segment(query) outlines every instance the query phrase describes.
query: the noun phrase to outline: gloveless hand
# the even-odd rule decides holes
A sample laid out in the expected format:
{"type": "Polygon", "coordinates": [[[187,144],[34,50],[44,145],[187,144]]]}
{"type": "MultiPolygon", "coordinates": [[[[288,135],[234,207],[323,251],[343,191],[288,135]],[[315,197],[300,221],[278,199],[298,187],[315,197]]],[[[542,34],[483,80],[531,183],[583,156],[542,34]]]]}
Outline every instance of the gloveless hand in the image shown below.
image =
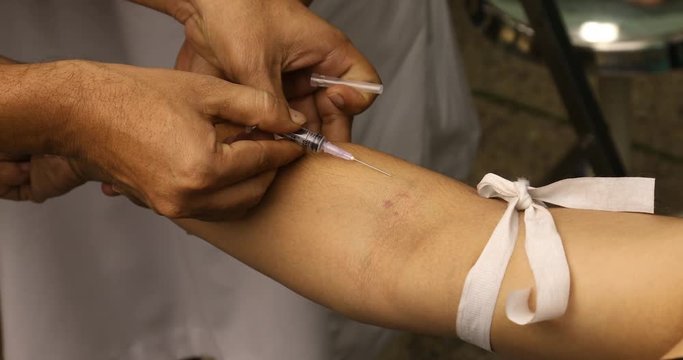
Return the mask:
{"type": "Polygon", "coordinates": [[[227,82],[214,77],[170,70],[137,68],[130,66],[75,62],[74,77],[80,85],[81,94],[70,108],[71,119],[63,137],[71,140],[59,146],[67,157],[75,158],[82,166],[81,172],[88,178],[110,183],[115,190],[141,202],[165,216],[173,218],[192,217],[210,220],[238,216],[259,202],[272,180],[277,168],[290,162],[302,154],[302,150],[291,142],[270,140],[239,140],[228,144],[218,137],[215,125],[221,123],[239,133],[246,126],[254,126],[269,132],[288,132],[299,128],[291,119],[302,121],[304,116],[295,113],[291,115],[279,99],[267,92],[227,82]]]}
{"type": "MultiPolygon", "coordinates": [[[[375,95],[360,92],[344,86],[337,86],[322,90],[312,88],[309,84],[310,73],[314,72],[349,79],[376,82],[380,81],[378,75],[372,66],[341,32],[313,13],[298,0],[182,0],[169,2],[165,10],[185,25],[186,42],[180,52],[178,62],[181,68],[195,67],[189,63],[205,60],[228,80],[262,89],[288,100],[291,106],[305,114],[308,128],[321,132],[333,141],[349,141],[352,116],[365,110],[375,100],[375,95]]],[[[279,106],[286,107],[284,102],[279,106]]]]}
{"type": "Polygon", "coordinates": [[[30,201],[40,203],[50,198],[62,195],[81,185],[86,181],[76,169],[75,163],[64,157],[51,155],[33,155],[29,157],[18,157],[0,154],[0,198],[18,201],[30,201]]]}

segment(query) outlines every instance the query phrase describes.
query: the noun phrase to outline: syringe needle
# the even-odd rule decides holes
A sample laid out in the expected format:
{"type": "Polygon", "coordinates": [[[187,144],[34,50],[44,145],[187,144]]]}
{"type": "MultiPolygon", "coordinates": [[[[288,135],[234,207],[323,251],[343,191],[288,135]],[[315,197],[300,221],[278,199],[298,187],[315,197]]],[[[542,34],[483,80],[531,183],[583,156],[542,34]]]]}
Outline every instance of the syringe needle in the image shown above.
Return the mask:
{"type": "Polygon", "coordinates": [[[387,176],[391,177],[392,175],[378,168],[364,162],[355,158],[354,159],[354,160],[364,165],[381,173],[387,176]]]}

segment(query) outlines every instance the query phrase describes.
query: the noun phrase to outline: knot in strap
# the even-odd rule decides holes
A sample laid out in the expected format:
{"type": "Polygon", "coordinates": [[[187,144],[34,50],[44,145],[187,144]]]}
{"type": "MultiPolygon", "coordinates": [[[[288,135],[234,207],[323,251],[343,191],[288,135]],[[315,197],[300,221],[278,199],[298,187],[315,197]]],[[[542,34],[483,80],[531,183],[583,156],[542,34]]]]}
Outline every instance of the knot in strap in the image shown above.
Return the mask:
{"type": "Polygon", "coordinates": [[[517,200],[515,206],[516,210],[525,210],[533,204],[533,200],[528,191],[529,185],[528,180],[522,178],[517,180],[514,184],[517,191],[517,200]]]}
{"type": "Polygon", "coordinates": [[[489,198],[501,198],[508,202],[508,206],[477,261],[467,275],[460,300],[456,324],[458,336],[463,340],[490,351],[490,329],[497,298],[509,260],[515,247],[518,229],[518,211],[523,211],[526,231],[525,246],[529,263],[534,276],[535,286],[511,292],[506,302],[506,314],[509,320],[520,325],[524,325],[560,317],[566,312],[570,291],[570,273],[562,242],[551,215],[544,202],[570,208],[610,211],[626,211],[652,213],[654,209],[654,179],[644,178],[585,178],[567,179],[539,188],[530,187],[528,181],[524,179],[512,182],[493,174],[487,174],[477,186],[479,195],[489,198]],[[534,289],[536,294],[536,307],[534,312],[529,307],[529,299],[534,289]]]}

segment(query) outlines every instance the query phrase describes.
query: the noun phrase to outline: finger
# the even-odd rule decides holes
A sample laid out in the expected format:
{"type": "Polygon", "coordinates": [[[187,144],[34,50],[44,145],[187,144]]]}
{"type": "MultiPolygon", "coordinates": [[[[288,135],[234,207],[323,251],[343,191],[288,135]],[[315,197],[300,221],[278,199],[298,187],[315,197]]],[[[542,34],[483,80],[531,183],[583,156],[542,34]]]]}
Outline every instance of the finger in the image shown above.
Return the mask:
{"type": "Polygon", "coordinates": [[[32,200],[31,188],[30,184],[24,184],[19,186],[7,187],[0,185],[0,198],[8,200],[17,201],[27,201],[32,200]]]}
{"type": "Polygon", "coordinates": [[[60,196],[85,183],[85,179],[81,176],[76,164],[76,161],[56,155],[34,155],[31,160],[31,165],[32,169],[30,186],[31,190],[31,200],[35,202],[41,203],[50,198],[60,196]]]}
{"type": "Polygon", "coordinates": [[[24,162],[20,163],[12,162],[0,162],[0,184],[7,186],[18,186],[29,181],[30,177],[30,163],[26,163],[24,162]]]}
{"type": "Polygon", "coordinates": [[[223,81],[217,81],[216,86],[211,87],[202,97],[206,114],[229,122],[246,126],[257,126],[259,129],[273,133],[291,132],[296,130],[306,123],[305,115],[290,109],[285,101],[268,92],[246,86],[233,84],[223,81]]]}
{"type": "Polygon", "coordinates": [[[306,115],[308,121],[306,127],[314,131],[320,131],[331,140],[336,141],[351,141],[351,127],[353,115],[357,114],[365,110],[363,107],[365,102],[361,93],[354,89],[343,85],[339,85],[324,89],[320,89],[312,95],[301,98],[289,99],[290,106],[302,112],[306,115]],[[315,98],[315,102],[310,100],[315,98]]]}
{"type": "Polygon", "coordinates": [[[310,95],[315,92],[318,88],[311,86],[310,79],[313,72],[309,69],[300,70],[283,74],[283,90],[285,97],[289,100],[304,97],[310,95]]]}
{"type": "Polygon", "coordinates": [[[217,166],[216,170],[219,178],[223,180],[218,183],[224,185],[235,183],[264,172],[276,169],[289,163],[301,156],[304,152],[300,146],[289,141],[281,140],[246,140],[235,142],[231,144],[220,144],[221,151],[218,153],[217,166]]]}
{"type": "Polygon", "coordinates": [[[113,189],[115,188],[111,184],[105,183],[101,183],[101,192],[105,195],[110,197],[114,197],[122,195],[117,191],[113,189]]]}
{"type": "Polygon", "coordinates": [[[365,111],[367,107],[363,93],[350,87],[342,85],[335,85],[319,92],[324,93],[327,98],[340,110],[346,114],[351,116],[356,115],[365,111]]]}
{"type": "Polygon", "coordinates": [[[305,115],[307,120],[306,124],[306,128],[315,132],[319,132],[321,127],[321,120],[318,111],[314,96],[310,95],[302,98],[293,99],[289,101],[290,106],[305,115]]]}
{"type": "Polygon", "coordinates": [[[186,71],[190,71],[193,59],[194,53],[195,53],[191,46],[186,39],[181,46],[177,55],[175,64],[174,68],[178,70],[186,71]]]}
{"type": "Polygon", "coordinates": [[[148,201],[137,191],[131,187],[121,183],[103,183],[101,189],[103,192],[105,191],[104,186],[105,184],[109,185],[110,189],[106,189],[109,193],[123,195],[127,198],[132,202],[137,205],[144,208],[148,208],[152,207],[148,205],[148,201]]]}
{"type": "Polygon", "coordinates": [[[260,203],[261,200],[274,179],[276,174],[276,170],[270,170],[249,178],[213,193],[204,195],[204,196],[194,201],[195,207],[203,210],[198,210],[193,216],[205,221],[213,221],[234,219],[242,217],[251,209],[260,203]]]}
{"type": "Polygon", "coordinates": [[[351,134],[352,116],[345,113],[330,99],[326,92],[317,92],[315,98],[321,121],[321,132],[329,141],[347,142],[351,142],[351,134]]]}
{"type": "MultiPolygon", "coordinates": [[[[235,74],[235,79],[241,84],[265,91],[275,96],[277,100],[274,105],[276,108],[275,112],[285,117],[289,116],[289,122],[294,123],[300,126],[305,123],[305,118],[299,117],[295,117],[296,114],[289,111],[282,85],[281,68],[269,68],[264,66],[260,66],[253,69],[245,70],[235,74]]],[[[260,129],[268,131],[269,129],[260,126],[260,129]]]]}
{"type": "MultiPolygon", "coordinates": [[[[311,71],[301,71],[285,75],[286,79],[284,84],[285,88],[285,94],[290,103],[292,99],[304,97],[317,92],[326,92],[328,97],[332,100],[339,109],[350,115],[355,115],[364,111],[370,104],[362,92],[351,87],[342,85],[337,85],[327,88],[317,88],[310,85],[310,81],[311,71]]],[[[376,97],[372,97],[373,102],[376,97]]]]}
{"type": "MultiPolygon", "coordinates": [[[[319,73],[325,75],[335,76],[347,80],[356,80],[374,83],[382,83],[379,75],[375,69],[365,57],[348,41],[337,50],[320,63],[313,67],[313,72],[319,73]]],[[[352,96],[351,93],[342,92],[339,90],[340,94],[344,97],[347,113],[356,114],[361,112],[366,109],[373,103],[376,98],[376,94],[354,91],[360,96],[352,96]]],[[[328,91],[333,89],[331,87],[328,91]]]]}

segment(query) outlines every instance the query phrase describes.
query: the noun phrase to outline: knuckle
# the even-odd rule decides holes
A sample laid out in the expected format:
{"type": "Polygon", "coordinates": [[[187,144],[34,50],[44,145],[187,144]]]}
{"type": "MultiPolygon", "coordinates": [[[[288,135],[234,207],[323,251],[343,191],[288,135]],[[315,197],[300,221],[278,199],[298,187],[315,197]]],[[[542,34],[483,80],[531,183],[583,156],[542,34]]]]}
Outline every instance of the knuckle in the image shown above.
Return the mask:
{"type": "Polygon", "coordinates": [[[176,180],[173,191],[178,196],[183,196],[207,189],[212,186],[215,178],[210,162],[204,157],[197,158],[195,157],[190,157],[177,171],[176,180]]]}
{"type": "Polygon", "coordinates": [[[177,191],[182,195],[186,195],[205,190],[213,185],[213,177],[207,169],[204,168],[200,169],[196,169],[195,171],[191,171],[185,174],[182,178],[178,187],[177,191]]]}

